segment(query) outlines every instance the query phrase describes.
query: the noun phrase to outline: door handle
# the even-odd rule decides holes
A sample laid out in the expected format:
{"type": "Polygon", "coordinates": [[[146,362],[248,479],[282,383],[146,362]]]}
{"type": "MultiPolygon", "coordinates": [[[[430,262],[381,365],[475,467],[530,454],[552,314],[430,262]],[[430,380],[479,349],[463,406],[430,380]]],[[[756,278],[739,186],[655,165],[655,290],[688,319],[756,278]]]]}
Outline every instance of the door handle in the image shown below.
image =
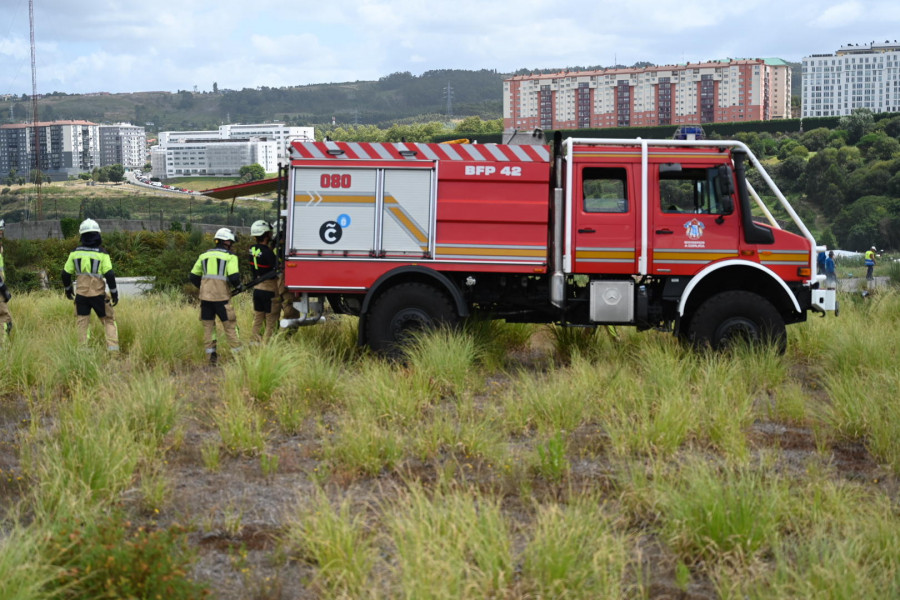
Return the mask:
{"type": "Polygon", "coordinates": [[[659,229],[654,233],[661,234],[671,234],[675,233],[671,230],[669,229],[659,229]]]}
{"type": "Polygon", "coordinates": [[[594,233],[597,231],[593,228],[580,228],[582,229],[578,229],[578,233],[594,233]]]}

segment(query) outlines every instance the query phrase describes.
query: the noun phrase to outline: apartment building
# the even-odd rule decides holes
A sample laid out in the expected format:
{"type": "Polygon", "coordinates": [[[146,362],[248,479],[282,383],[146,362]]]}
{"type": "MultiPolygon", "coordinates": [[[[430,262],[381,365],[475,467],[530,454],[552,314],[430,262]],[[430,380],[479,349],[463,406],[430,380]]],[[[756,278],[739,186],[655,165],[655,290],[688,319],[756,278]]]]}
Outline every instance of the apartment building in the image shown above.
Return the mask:
{"type": "MultiPolygon", "coordinates": [[[[146,137],[144,128],[125,124],[107,126],[85,121],[54,121],[37,123],[40,170],[52,180],[62,180],[96,168],[120,163],[127,168],[142,167],[146,159],[146,137]]],[[[36,167],[33,138],[35,127],[31,124],[9,124],[0,126],[0,175],[5,175],[13,169],[18,173],[26,174],[36,167]]]]}
{"type": "Polygon", "coordinates": [[[801,115],[805,117],[842,116],[851,114],[854,109],[866,108],[876,113],[900,111],[900,44],[895,40],[882,43],[850,44],[841,47],[832,54],[813,54],[802,59],[801,115]]]}
{"type": "Polygon", "coordinates": [[[36,126],[38,144],[34,140],[35,124],[12,124],[0,125],[0,174],[4,175],[15,169],[17,173],[28,173],[38,165],[43,173],[51,179],[62,180],[102,165],[100,161],[100,142],[99,125],[85,121],[55,121],[51,122],[38,122],[36,126]]]}
{"type": "Polygon", "coordinates": [[[777,119],[790,117],[791,74],[789,65],[779,58],[764,59],[734,59],[688,64],[515,76],[504,81],[504,129],[565,129],[668,125],[777,119]]]}
{"type": "Polygon", "coordinates": [[[100,125],[99,129],[100,141],[100,166],[120,164],[127,169],[142,168],[146,162],[147,152],[147,141],[145,128],[125,123],[110,125],[100,125]]]}

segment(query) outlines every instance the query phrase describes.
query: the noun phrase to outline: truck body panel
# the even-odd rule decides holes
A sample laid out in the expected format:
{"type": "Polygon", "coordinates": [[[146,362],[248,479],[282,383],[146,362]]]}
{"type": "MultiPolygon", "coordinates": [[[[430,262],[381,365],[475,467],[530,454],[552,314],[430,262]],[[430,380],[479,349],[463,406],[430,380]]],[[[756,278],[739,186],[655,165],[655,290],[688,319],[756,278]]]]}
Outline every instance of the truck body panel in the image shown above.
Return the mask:
{"type": "Polygon", "coordinates": [[[493,271],[546,272],[547,252],[549,154],[546,147],[517,149],[503,153],[493,151],[490,145],[479,145],[478,149],[458,152],[453,147],[436,144],[351,144],[295,142],[290,179],[291,205],[287,242],[285,279],[288,288],[307,291],[314,289],[366,289],[383,273],[398,266],[422,262],[440,263],[442,269],[465,270],[474,265],[493,271]],[[298,259],[304,262],[300,270],[291,267],[298,259]],[[440,189],[441,200],[438,204],[435,190],[440,189]],[[395,163],[384,159],[394,155],[395,163]]]}

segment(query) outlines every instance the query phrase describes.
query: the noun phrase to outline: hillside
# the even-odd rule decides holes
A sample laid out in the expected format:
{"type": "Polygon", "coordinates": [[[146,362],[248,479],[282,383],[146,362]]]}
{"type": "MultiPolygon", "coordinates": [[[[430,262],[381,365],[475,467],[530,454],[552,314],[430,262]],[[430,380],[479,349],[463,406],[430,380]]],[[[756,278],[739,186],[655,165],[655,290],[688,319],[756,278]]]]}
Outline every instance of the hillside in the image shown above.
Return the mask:
{"type": "MultiPolygon", "coordinates": [[[[388,127],[395,123],[447,120],[447,87],[451,90],[450,114],[455,117],[478,116],[485,120],[502,118],[502,81],[509,75],[490,70],[434,70],[415,76],[408,72],[393,73],[377,80],[319,84],[291,87],[232,90],[215,88],[213,92],[194,92],[183,90],[177,92],[149,91],[131,93],[78,95],[55,92],[42,95],[39,110],[40,120],[81,119],[96,122],[130,122],[145,126],[148,132],[178,129],[213,129],[224,123],[282,121],[290,125],[303,126],[329,124],[334,120],[338,125],[358,124],[388,127]]],[[[0,124],[30,120],[30,100],[24,96],[0,101],[0,124]]],[[[792,63],[794,96],[800,93],[800,65],[792,63]]],[[[533,72],[521,69],[518,73],[533,72]]]]}
{"type": "MultiPolygon", "coordinates": [[[[494,71],[438,70],[415,76],[407,72],[390,74],[378,80],[322,84],[292,87],[232,90],[214,88],[213,92],[193,92],[182,90],[175,93],[156,91],[116,94],[73,95],[56,92],[42,96],[39,111],[40,120],[82,119],[98,122],[132,122],[146,127],[149,132],[178,129],[210,129],[224,123],[282,121],[290,125],[313,125],[331,123],[333,118],[339,124],[370,124],[386,126],[407,120],[444,120],[447,115],[446,88],[450,87],[452,115],[497,119],[502,116],[502,83],[504,75],[494,71]]],[[[22,122],[30,117],[30,103],[26,97],[0,101],[0,123],[22,122]]]]}

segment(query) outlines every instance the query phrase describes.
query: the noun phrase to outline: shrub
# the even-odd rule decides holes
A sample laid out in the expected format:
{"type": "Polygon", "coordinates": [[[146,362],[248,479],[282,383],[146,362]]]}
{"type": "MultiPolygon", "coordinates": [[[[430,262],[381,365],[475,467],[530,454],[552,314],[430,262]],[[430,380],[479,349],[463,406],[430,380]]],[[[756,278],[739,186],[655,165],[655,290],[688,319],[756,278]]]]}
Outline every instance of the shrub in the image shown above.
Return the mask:
{"type": "Polygon", "coordinates": [[[209,595],[205,586],[188,578],[187,568],[192,558],[184,536],[185,530],[177,526],[166,529],[133,528],[121,515],[109,514],[91,522],[81,523],[65,520],[55,525],[50,533],[45,551],[51,564],[62,568],[56,578],[48,586],[48,592],[52,597],[67,598],[196,598],[209,595]]]}

